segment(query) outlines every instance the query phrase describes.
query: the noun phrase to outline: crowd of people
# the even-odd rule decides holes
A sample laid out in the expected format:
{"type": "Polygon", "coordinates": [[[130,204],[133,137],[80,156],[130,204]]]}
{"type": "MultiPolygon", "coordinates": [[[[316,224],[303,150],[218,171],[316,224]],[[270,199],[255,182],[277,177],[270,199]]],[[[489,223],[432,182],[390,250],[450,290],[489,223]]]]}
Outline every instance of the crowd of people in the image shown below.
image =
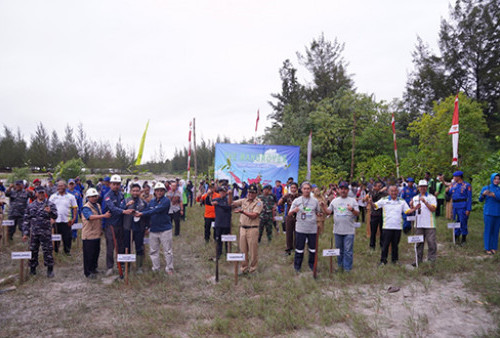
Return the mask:
{"type": "MultiPolygon", "coordinates": [[[[203,180],[198,187],[196,197],[193,182],[179,179],[140,184],[138,176],[125,182],[117,175],[100,179],[95,186],[90,180],[84,188],[79,178],[53,181],[51,177],[43,187],[39,178],[30,183],[18,181],[6,188],[0,183],[0,204],[3,209],[9,199],[8,217],[15,225],[8,227],[8,239],[12,241],[17,228],[21,231],[23,241],[30,241],[32,256],[30,263],[31,273],[36,274],[38,263],[38,250],[41,245],[48,277],[54,277],[52,251],[59,252],[59,244],[53,247],[52,234],[61,234],[64,254],[71,255],[71,245],[77,236],[71,226],[78,222],[82,222],[83,272],[87,278],[96,278],[102,236],[106,244],[106,275],[113,275],[115,265],[122,276],[123,264],[116,262],[116,254],[132,253],[135,246],[137,274],[143,272],[145,235],[149,235],[149,252],[154,272],[160,271],[160,251],[165,255],[167,275],[174,273],[172,241],[174,236],[180,236],[181,220],[185,219],[187,208],[198,202],[204,209],[204,240],[209,243],[212,235],[216,243],[216,260],[223,252],[222,236],[231,232],[232,213],[239,214],[239,250],[246,255],[241,265],[241,274],[257,272],[259,246],[265,232],[268,242],[272,241],[274,231],[286,233],[284,255],[290,255],[294,252],[293,268],[300,273],[307,245],[309,269],[313,269],[317,247],[317,237],[323,232],[326,218],[333,214],[335,246],[340,252],[337,261],[340,271],[350,271],[353,267],[355,231],[361,222],[368,224],[370,235],[369,250],[375,250],[379,234],[381,251],[379,265],[387,264],[390,249],[392,263],[397,264],[399,260],[398,248],[402,233],[413,233],[423,236],[424,242],[417,244],[417,264],[424,262],[424,244],[428,247],[427,261],[435,262],[437,258],[436,217],[447,217],[461,224],[455,230],[455,242],[460,245],[467,244],[468,220],[472,207],[472,186],[463,180],[463,172],[456,170],[450,183],[440,173],[435,179],[428,173],[416,183],[412,177],[392,183],[385,179],[372,179],[359,183],[342,181],[321,188],[309,182],[296,183],[291,177],[284,183],[278,180],[274,186],[255,184],[232,185],[226,180],[203,180]]],[[[478,200],[484,203],[484,247],[486,254],[492,255],[497,251],[500,226],[500,174],[493,173],[490,184],[482,189],[478,200]]]]}

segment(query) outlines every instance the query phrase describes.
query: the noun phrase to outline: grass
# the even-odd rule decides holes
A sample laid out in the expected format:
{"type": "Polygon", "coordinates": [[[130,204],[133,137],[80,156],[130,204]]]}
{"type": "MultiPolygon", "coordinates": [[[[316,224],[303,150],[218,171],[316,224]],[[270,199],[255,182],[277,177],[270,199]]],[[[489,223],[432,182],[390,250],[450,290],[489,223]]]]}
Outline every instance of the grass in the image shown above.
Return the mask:
{"type": "MultiPolygon", "coordinates": [[[[206,245],[203,239],[202,208],[196,206],[188,210],[188,221],[181,224],[181,236],[174,239],[174,263],[176,274],[171,276],[149,272],[152,265],[147,257],[144,275],[136,275],[132,269],[128,286],[119,280],[109,285],[83,278],[81,245],[73,250],[73,256],[56,255],[55,279],[47,280],[41,268],[38,276],[29,279],[14,292],[0,296],[0,332],[0,336],[75,335],[102,336],[229,336],[246,337],[279,335],[318,336],[328,335],[369,336],[388,335],[395,330],[396,334],[418,337],[428,335],[434,317],[439,315],[439,303],[431,304],[429,313],[422,313],[408,305],[399,323],[393,323],[387,308],[387,298],[392,297],[418,297],[431,294],[435,288],[460,278],[470,292],[479,295],[479,303],[460,297],[452,302],[460,307],[483,307],[495,321],[499,321],[500,291],[499,256],[484,258],[482,254],[482,218],[478,213],[473,213],[470,222],[470,233],[467,246],[458,248],[451,243],[451,231],[447,229],[445,219],[439,219],[438,238],[438,261],[434,264],[423,263],[418,269],[411,270],[403,266],[414,261],[414,250],[403,235],[400,244],[400,259],[403,265],[389,265],[378,269],[380,251],[370,252],[365,227],[358,229],[355,241],[354,267],[350,273],[329,273],[329,258],[319,257],[318,279],[313,279],[304,259],[303,272],[296,276],[292,266],[293,256],[283,256],[284,236],[275,234],[271,244],[265,238],[259,248],[259,271],[249,276],[240,276],[238,286],[234,286],[234,265],[220,260],[220,283],[213,284],[214,263],[208,259],[214,255],[213,243],[206,245]],[[402,291],[390,297],[385,290],[391,285],[401,287],[402,291]]],[[[10,251],[26,251],[17,231],[14,243],[0,249],[1,277],[18,272],[18,263],[10,260],[10,251]]],[[[330,247],[332,224],[330,218],[320,239],[320,250],[330,247]]],[[[485,331],[483,335],[500,335],[499,325],[485,331]]],[[[101,270],[104,265],[105,244],[103,240],[100,261],[101,270]]]]}

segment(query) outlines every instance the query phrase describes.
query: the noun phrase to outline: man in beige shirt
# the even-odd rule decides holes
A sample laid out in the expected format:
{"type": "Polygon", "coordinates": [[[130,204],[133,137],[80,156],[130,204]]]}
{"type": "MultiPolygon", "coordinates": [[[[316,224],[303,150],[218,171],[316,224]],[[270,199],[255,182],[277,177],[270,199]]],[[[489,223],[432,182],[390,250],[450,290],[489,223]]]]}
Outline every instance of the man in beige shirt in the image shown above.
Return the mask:
{"type": "Polygon", "coordinates": [[[242,264],[241,269],[242,273],[251,273],[257,270],[258,256],[258,244],[259,226],[260,222],[259,217],[263,207],[263,203],[257,198],[257,193],[258,191],[256,186],[252,184],[249,188],[247,198],[238,200],[233,202],[232,206],[237,208],[234,212],[240,213],[240,236],[239,240],[241,253],[242,251],[245,255],[245,260],[242,264]],[[250,266],[249,268],[249,253],[251,257],[250,266]]]}

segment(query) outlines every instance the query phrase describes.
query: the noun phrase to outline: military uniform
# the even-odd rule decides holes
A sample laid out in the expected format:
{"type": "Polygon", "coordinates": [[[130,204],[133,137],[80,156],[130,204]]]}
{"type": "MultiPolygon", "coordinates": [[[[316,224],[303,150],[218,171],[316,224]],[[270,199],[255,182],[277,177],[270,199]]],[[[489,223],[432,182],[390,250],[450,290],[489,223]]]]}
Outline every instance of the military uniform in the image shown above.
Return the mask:
{"type": "Polygon", "coordinates": [[[272,239],[273,225],[274,227],[273,211],[277,202],[276,197],[272,194],[267,195],[260,195],[258,198],[262,201],[263,207],[261,214],[260,212],[259,236],[258,241],[260,243],[265,227],[268,240],[269,241],[273,240],[272,239]]]}
{"type": "MultiPolygon", "coordinates": [[[[460,228],[455,229],[455,236],[458,241],[459,236],[462,235],[462,242],[466,242],[466,237],[468,233],[468,217],[466,214],[467,211],[471,212],[472,204],[472,190],[471,185],[467,182],[464,181],[460,183],[453,183],[451,187],[448,192],[448,194],[453,202],[453,219],[458,222],[460,222],[460,228]]],[[[453,176],[461,176],[464,174],[460,172],[455,172],[453,176]]]]}
{"type": "Polygon", "coordinates": [[[10,226],[8,230],[8,236],[10,240],[12,240],[17,226],[22,233],[22,224],[28,201],[30,194],[25,189],[19,190],[12,190],[8,189],[5,194],[6,196],[10,198],[9,209],[9,219],[14,220],[15,224],[14,226],[10,226]]]}
{"type": "Polygon", "coordinates": [[[30,261],[30,266],[33,271],[38,265],[38,257],[39,247],[41,244],[44,257],[44,264],[51,269],[55,263],[52,254],[53,249],[52,240],[52,230],[51,219],[57,219],[57,210],[55,204],[47,200],[42,201],[36,200],[27,207],[23,223],[23,235],[30,236],[30,250],[32,253],[32,257],[30,261]],[[48,206],[50,209],[49,213],[44,209],[48,206]]]}

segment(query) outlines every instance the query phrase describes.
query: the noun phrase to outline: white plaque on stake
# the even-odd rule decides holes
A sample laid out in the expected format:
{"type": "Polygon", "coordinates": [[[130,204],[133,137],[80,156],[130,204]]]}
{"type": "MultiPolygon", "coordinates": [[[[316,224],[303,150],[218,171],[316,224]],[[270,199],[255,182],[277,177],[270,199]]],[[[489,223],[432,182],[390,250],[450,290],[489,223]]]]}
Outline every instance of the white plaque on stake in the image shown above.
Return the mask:
{"type": "Polygon", "coordinates": [[[408,216],[406,217],[407,221],[415,221],[416,220],[416,216],[408,216]]]}
{"type": "Polygon", "coordinates": [[[221,235],[221,241],[224,242],[235,242],[237,240],[237,236],[235,235],[221,235]]]}
{"type": "Polygon", "coordinates": [[[459,228],[461,227],[460,223],[447,223],[448,230],[449,229],[454,229],[459,228]]]}
{"type": "Polygon", "coordinates": [[[76,223],[72,225],[71,229],[73,230],[77,230],[82,229],[83,225],[82,223],[76,223]]]}
{"type": "Polygon", "coordinates": [[[2,222],[2,226],[13,226],[15,225],[15,221],[13,220],[5,220],[2,222]]]}
{"type": "Polygon", "coordinates": [[[145,237],[144,240],[143,244],[145,245],[150,243],[150,241],[149,237],[145,237]]]}
{"type": "Polygon", "coordinates": [[[323,252],[323,257],[339,256],[340,254],[340,249],[324,249],[323,252]]]}
{"type": "Polygon", "coordinates": [[[408,243],[420,243],[424,242],[424,236],[422,235],[416,235],[414,236],[408,236],[408,243]]]}
{"type": "Polygon", "coordinates": [[[11,258],[12,260],[27,259],[31,259],[32,257],[32,252],[30,251],[26,251],[24,252],[11,252],[11,258]]]}
{"type": "Polygon", "coordinates": [[[359,222],[355,222],[354,224],[354,228],[360,228],[361,227],[361,223],[359,222]]]}
{"type": "Polygon", "coordinates": [[[211,227],[214,228],[215,228],[215,222],[211,222],[211,227]]]}
{"type": "Polygon", "coordinates": [[[53,241],[62,241],[62,235],[60,234],[52,234],[51,239],[53,241]]]}
{"type": "Polygon", "coordinates": [[[283,216],[275,216],[274,219],[276,221],[283,221],[283,216]]]}
{"type": "Polygon", "coordinates": [[[228,253],[227,256],[227,261],[245,261],[245,254],[243,253],[228,253]]]}
{"type": "Polygon", "coordinates": [[[135,262],[136,260],[136,255],[134,254],[118,254],[117,257],[117,262],[135,262]]]}

